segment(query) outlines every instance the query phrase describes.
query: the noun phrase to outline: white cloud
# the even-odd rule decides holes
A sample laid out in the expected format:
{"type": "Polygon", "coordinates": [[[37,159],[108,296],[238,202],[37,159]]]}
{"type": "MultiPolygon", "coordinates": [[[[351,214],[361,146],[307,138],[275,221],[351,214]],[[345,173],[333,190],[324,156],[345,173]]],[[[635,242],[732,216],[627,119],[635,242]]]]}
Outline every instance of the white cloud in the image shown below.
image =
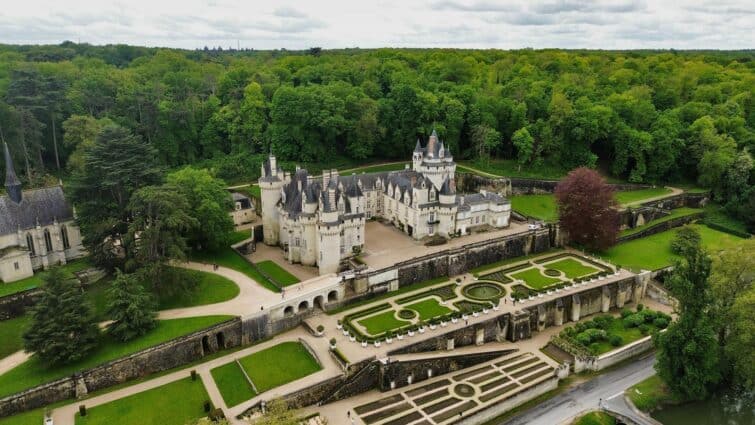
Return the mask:
{"type": "Polygon", "coordinates": [[[497,48],[548,47],[620,49],[624,48],[731,49],[754,48],[755,8],[747,0],[686,0],[672,1],[618,0],[545,0],[312,0],[307,2],[291,0],[133,0],[126,1],[87,0],[24,0],[0,9],[0,43],[58,43],[69,40],[101,44],[114,43],[191,48],[220,45],[267,49],[279,48],[304,49],[313,46],[328,48],[357,47],[440,47],[497,48]]]}

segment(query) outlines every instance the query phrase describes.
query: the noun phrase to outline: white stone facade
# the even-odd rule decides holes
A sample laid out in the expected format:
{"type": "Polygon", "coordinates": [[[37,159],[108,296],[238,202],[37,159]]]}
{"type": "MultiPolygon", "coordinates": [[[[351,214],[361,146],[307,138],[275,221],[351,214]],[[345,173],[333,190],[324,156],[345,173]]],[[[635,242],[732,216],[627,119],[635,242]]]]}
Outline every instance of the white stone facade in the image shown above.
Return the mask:
{"type": "Polygon", "coordinates": [[[497,194],[484,192],[462,195],[455,194],[454,177],[456,166],[451,155],[434,132],[423,149],[418,141],[412,157],[412,168],[400,171],[340,176],[337,170],[324,171],[321,177],[315,178],[300,168],[292,175],[280,169],[273,154],[263,165],[260,181],[264,243],[283,247],[287,260],[307,265],[318,266],[321,274],[337,272],[341,261],[359,252],[365,244],[365,223],[367,219],[381,218],[389,221],[408,235],[418,240],[435,235],[450,237],[468,234],[471,229],[479,226],[508,227],[511,210],[510,201],[497,194]]]}

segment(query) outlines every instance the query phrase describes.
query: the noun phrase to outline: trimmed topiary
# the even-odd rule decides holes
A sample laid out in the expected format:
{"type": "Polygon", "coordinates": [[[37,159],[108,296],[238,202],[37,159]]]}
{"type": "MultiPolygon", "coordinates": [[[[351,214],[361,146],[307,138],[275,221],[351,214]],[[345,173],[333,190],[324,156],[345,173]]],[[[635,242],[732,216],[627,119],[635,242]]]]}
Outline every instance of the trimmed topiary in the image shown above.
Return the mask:
{"type": "Polygon", "coordinates": [[[656,328],[660,329],[664,329],[668,326],[669,322],[665,318],[661,317],[657,317],[653,322],[653,324],[656,328]]]}
{"type": "Polygon", "coordinates": [[[617,335],[611,335],[609,338],[609,342],[612,346],[617,347],[621,346],[623,344],[623,340],[621,336],[617,335]]]}
{"type": "Polygon", "coordinates": [[[640,331],[643,335],[647,335],[649,333],[650,329],[650,327],[646,324],[642,323],[644,324],[639,325],[639,327],[638,327],[640,331]]]}

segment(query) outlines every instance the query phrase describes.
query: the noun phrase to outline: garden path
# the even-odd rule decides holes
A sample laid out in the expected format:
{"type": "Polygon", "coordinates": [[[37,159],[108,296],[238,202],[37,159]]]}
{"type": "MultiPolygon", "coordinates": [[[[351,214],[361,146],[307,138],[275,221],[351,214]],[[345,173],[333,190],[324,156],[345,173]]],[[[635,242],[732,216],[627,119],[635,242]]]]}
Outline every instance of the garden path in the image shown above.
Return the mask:
{"type": "Polygon", "coordinates": [[[664,186],[672,192],[661,195],[657,196],[643,199],[627,203],[622,206],[624,208],[631,206],[633,206],[667,198],[682,194],[685,191],[682,189],[669,186],[664,186]]]}

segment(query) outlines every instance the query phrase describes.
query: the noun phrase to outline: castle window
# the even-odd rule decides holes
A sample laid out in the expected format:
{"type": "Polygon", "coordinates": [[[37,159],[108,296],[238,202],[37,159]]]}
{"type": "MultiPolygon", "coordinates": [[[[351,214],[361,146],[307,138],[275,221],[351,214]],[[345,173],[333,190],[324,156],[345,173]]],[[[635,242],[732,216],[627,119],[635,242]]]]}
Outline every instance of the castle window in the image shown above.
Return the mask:
{"type": "Polygon", "coordinates": [[[67,228],[64,224],[61,228],[61,236],[64,249],[70,249],[70,245],[68,233],[67,228]]]}
{"type": "Polygon", "coordinates": [[[19,264],[18,262],[14,262],[14,268],[15,270],[19,270],[20,268],[19,264]]]}
{"type": "Polygon", "coordinates": [[[36,251],[33,238],[31,234],[27,233],[26,237],[27,247],[29,248],[32,257],[36,256],[36,251]]]}
{"type": "Polygon", "coordinates": [[[51,252],[53,250],[52,246],[52,242],[50,233],[48,229],[45,229],[44,232],[45,245],[46,249],[47,252],[51,252]]]}

